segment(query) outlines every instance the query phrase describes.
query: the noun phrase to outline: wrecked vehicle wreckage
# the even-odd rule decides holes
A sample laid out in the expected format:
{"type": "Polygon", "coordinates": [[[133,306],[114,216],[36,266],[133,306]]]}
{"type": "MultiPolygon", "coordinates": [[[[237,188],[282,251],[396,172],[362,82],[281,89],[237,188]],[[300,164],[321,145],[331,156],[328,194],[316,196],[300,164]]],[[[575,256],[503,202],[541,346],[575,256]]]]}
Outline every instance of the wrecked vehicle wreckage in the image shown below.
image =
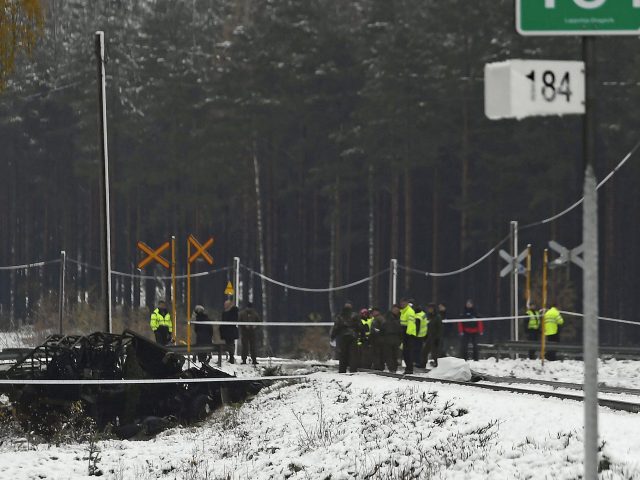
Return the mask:
{"type": "Polygon", "coordinates": [[[235,378],[230,374],[206,364],[183,368],[187,358],[130,330],[125,330],[121,335],[99,332],[85,336],[75,335],[52,335],[2,373],[2,378],[10,380],[99,380],[104,382],[61,384],[15,384],[3,385],[2,393],[7,394],[13,406],[15,416],[25,430],[33,431],[45,437],[51,436],[60,416],[64,416],[72,407],[80,402],[84,414],[91,418],[99,431],[108,430],[120,438],[130,438],[140,434],[151,436],[171,426],[196,422],[205,418],[209,412],[227,403],[236,403],[259,391],[264,384],[258,381],[232,382],[152,382],[167,379],[210,379],[235,378]],[[147,380],[150,383],[117,383],[117,380],[147,380]]]}

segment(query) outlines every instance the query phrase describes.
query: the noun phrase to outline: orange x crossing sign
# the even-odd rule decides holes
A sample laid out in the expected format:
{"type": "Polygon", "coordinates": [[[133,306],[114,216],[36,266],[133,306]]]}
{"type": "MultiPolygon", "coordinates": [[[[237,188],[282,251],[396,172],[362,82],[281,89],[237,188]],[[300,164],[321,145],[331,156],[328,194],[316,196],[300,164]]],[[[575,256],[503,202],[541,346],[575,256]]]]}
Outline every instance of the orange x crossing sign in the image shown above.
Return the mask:
{"type": "Polygon", "coordinates": [[[154,250],[146,244],[144,242],[138,241],[137,246],[142,252],[149,255],[138,263],[138,268],[141,269],[143,268],[154,260],[164,267],[164,268],[169,269],[170,265],[168,261],[160,255],[171,246],[168,241],[161,245],[158,249],[154,250]]]}
{"type": "Polygon", "coordinates": [[[214,242],[214,238],[209,238],[204,244],[200,244],[193,235],[189,235],[188,240],[189,244],[195,248],[195,252],[189,256],[188,261],[190,264],[195,262],[201,255],[205,261],[211,265],[212,265],[214,261],[212,257],[206,250],[212,246],[214,242]]]}

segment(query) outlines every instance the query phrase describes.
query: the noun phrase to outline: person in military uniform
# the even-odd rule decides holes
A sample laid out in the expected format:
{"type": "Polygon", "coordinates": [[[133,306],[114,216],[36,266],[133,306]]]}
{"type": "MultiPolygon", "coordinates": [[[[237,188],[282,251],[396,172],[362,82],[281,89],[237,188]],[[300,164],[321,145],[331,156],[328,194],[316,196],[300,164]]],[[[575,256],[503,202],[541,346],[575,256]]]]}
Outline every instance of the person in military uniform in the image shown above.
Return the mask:
{"type": "MultiPolygon", "coordinates": [[[[257,350],[256,352],[257,331],[258,327],[253,325],[240,325],[241,351],[242,364],[245,364],[249,355],[251,357],[253,365],[257,365],[257,350]]],[[[248,302],[245,308],[239,313],[239,323],[248,322],[253,323],[260,322],[260,317],[257,311],[253,307],[253,302],[248,302]]]]}
{"type": "Polygon", "coordinates": [[[172,328],[173,326],[171,316],[167,308],[165,301],[159,301],[157,308],[153,310],[150,319],[150,325],[155,337],[155,341],[161,345],[165,346],[170,344],[172,336],[172,328]]]}
{"type": "Polygon", "coordinates": [[[441,355],[442,347],[443,325],[442,320],[437,310],[435,303],[430,303],[427,307],[426,315],[428,323],[428,329],[424,352],[423,353],[423,363],[426,365],[430,353],[433,367],[438,367],[438,359],[441,355]]]}
{"type": "Polygon", "coordinates": [[[370,339],[371,338],[374,366],[375,370],[384,371],[385,365],[389,372],[395,373],[398,367],[399,347],[402,341],[402,327],[400,323],[400,310],[398,305],[394,305],[389,312],[383,316],[378,308],[373,308],[372,311],[373,318],[370,339]]]}
{"type": "MultiPolygon", "coordinates": [[[[213,325],[206,325],[195,323],[194,326],[194,330],[196,338],[195,346],[205,346],[212,345],[213,331],[213,325]]],[[[196,305],[192,318],[196,322],[207,322],[210,320],[203,306],[201,305],[196,305]]],[[[203,353],[198,353],[197,357],[200,362],[208,362],[211,354],[203,353]]]]}
{"type": "Polygon", "coordinates": [[[363,329],[362,323],[358,315],[353,312],[353,306],[350,302],[346,302],[342,309],[340,314],[336,316],[330,335],[332,341],[336,341],[336,346],[339,353],[339,373],[346,373],[347,369],[352,373],[357,371],[358,363],[358,354],[357,343],[363,329]]]}
{"type": "Polygon", "coordinates": [[[238,307],[234,305],[232,301],[229,300],[225,301],[223,306],[224,310],[222,314],[221,321],[226,323],[221,325],[219,330],[221,338],[224,340],[229,357],[229,362],[233,364],[235,363],[235,340],[239,339],[238,325],[237,327],[239,312],[238,307]]]}

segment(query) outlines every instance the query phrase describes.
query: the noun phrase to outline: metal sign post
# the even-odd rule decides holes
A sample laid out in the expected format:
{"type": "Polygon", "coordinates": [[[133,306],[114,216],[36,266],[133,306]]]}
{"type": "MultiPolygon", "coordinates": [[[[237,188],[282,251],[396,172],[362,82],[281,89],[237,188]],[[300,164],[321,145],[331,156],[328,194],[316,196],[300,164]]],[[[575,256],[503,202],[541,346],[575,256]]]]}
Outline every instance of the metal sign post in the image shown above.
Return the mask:
{"type": "Polygon", "coordinates": [[[397,301],[397,266],[398,264],[397,259],[390,259],[390,270],[389,293],[389,310],[397,301]]]}
{"type": "MultiPolygon", "coordinates": [[[[511,328],[511,340],[517,340],[518,332],[517,316],[518,314],[518,273],[526,271],[522,264],[528,254],[528,248],[521,252],[516,256],[509,253],[501,249],[499,252],[500,257],[506,261],[507,265],[500,272],[500,276],[504,277],[509,274],[512,274],[510,304],[511,302],[511,314],[513,318],[511,328]]],[[[512,222],[512,228],[515,227],[516,231],[512,231],[512,242],[512,251],[517,252],[517,242],[517,222],[512,222]]]]}
{"type": "Polygon", "coordinates": [[[530,308],[531,302],[531,262],[532,258],[531,253],[531,244],[528,244],[527,247],[526,270],[526,305],[527,309],[530,308]]]}
{"type": "Polygon", "coordinates": [[[176,261],[175,240],[175,236],[171,236],[171,286],[172,308],[173,332],[173,340],[174,344],[177,344],[177,322],[176,315],[177,317],[176,300],[176,261]]]}
{"type": "Polygon", "coordinates": [[[545,353],[546,342],[545,329],[545,322],[544,315],[547,305],[548,297],[547,299],[548,285],[548,249],[545,249],[543,256],[543,267],[542,290],[542,304],[541,327],[541,363],[544,367],[545,353]]]}
{"type": "Polygon", "coordinates": [[[60,262],[61,262],[60,268],[59,291],[59,334],[62,335],[63,333],[64,303],[65,295],[65,281],[66,259],[66,252],[62,249],[61,254],[60,262]]]}
{"type": "Polygon", "coordinates": [[[206,250],[212,246],[215,240],[211,237],[202,245],[193,235],[189,235],[187,242],[187,314],[187,350],[189,355],[191,351],[191,298],[191,264],[197,261],[201,256],[209,265],[213,265],[214,261],[213,258],[206,250]],[[191,247],[193,246],[195,250],[193,254],[191,252],[191,247]]]}
{"type": "Polygon", "coordinates": [[[518,275],[518,266],[519,262],[517,257],[518,249],[518,221],[511,221],[510,225],[511,229],[512,245],[512,255],[514,263],[514,267],[511,272],[512,280],[512,314],[513,318],[511,327],[512,333],[512,338],[517,342],[519,338],[518,319],[517,319],[519,307],[518,275]]]}
{"type": "Polygon", "coordinates": [[[234,257],[233,262],[234,282],[236,287],[235,291],[234,300],[234,305],[239,308],[240,298],[240,261],[240,257],[234,257]]]}
{"type": "Polygon", "coordinates": [[[583,283],[584,333],[584,383],[585,453],[585,480],[596,480],[598,475],[598,379],[598,250],[598,237],[597,194],[596,181],[592,166],[587,166],[584,190],[584,206],[583,237],[585,253],[583,283]]]}
{"type": "Polygon", "coordinates": [[[102,269],[103,273],[102,288],[103,300],[105,304],[106,325],[108,333],[112,333],[112,300],[111,277],[111,249],[110,226],[110,200],[109,177],[108,145],[106,103],[105,56],[105,47],[104,32],[98,30],[95,34],[95,52],[97,59],[97,68],[99,87],[98,91],[99,103],[100,150],[102,159],[102,166],[101,187],[102,191],[101,200],[101,217],[103,228],[103,234],[101,238],[102,269]]]}

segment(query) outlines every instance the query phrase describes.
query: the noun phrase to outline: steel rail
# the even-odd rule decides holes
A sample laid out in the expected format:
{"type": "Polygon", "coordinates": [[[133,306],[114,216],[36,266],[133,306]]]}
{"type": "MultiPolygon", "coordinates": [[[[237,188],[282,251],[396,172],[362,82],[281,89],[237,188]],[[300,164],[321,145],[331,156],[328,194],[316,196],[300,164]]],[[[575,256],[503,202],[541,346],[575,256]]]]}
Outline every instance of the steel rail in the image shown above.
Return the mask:
{"type": "MultiPolygon", "coordinates": [[[[414,375],[407,375],[395,373],[366,370],[366,373],[386,377],[419,382],[444,384],[484,389],[488,390],[541,396],[545,398],[555,398],[565,400],[571,400],[580,402],[584,401],[583,396],[549,391],[544,391],[522,388],[517,388],[496,384],[467,382],[421,377],[414,375]]],[[[598,398],[598,405],[609,408],[613,410],[630,412],[631,413],[640,413],[640,403],[636,403],[600,398],[598,398]]]]}

